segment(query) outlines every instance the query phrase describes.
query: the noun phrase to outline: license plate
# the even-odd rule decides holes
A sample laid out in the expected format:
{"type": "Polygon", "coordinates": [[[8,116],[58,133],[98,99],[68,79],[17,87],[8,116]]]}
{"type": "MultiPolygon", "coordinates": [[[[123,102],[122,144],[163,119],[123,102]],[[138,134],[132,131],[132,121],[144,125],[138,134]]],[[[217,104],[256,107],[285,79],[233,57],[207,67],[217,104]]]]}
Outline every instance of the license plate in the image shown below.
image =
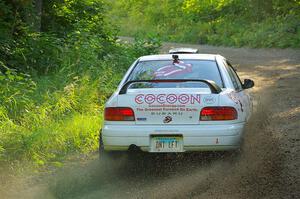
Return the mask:
{"type": "Polygon", "coordinates": [[[151,152],[183,152],[183,141],[182,137],[178,136],[170,137],[161,136],[163,137],[152,137],[151,140],[151,152]]]}

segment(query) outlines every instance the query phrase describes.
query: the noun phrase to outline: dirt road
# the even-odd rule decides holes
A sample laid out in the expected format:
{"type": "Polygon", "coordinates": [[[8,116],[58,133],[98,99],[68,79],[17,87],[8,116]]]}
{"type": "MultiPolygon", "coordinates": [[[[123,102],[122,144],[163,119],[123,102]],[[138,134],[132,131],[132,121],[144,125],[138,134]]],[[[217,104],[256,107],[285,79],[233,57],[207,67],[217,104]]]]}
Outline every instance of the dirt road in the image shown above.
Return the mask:
{"type": "Polygon", "coordinates": [[[237,66],[239,75],[243,78],[250,78],[255,80],[256,85],[252,92],[255,102],[255,111],[246,130],[245,142],[241,154],[219,153],[199,153],[176,156],[156,156],[150,155],[130,162],[125,155],[116,160],[108,160],[104,163],[97,160],[96,154],[84,161],[73,162],[64,167],[44,176],[23,178],[16,180],[13,184],[8,183],[0,188],[0,198],[130,198],[275,198],[300,198],[300,50],[243,49],[190,45],[182,45],[170,43],[166,43],[161,50],[165,51],[172,46],[186,46],[198,48],[201,53],[218,53],[230,59],[233,65],[237,66]]]}

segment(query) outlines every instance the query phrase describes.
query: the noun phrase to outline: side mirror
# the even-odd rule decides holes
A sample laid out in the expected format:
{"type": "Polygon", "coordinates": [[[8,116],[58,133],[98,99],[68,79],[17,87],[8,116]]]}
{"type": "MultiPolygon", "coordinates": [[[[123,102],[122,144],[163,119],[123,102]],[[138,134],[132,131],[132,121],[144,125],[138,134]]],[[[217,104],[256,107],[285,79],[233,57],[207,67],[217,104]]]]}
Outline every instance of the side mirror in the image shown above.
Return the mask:
{"type": "Polygon", "coordinates": [[[248,89],[254,87],[254,81],[250,79],[244,79],[244,81],[243,86],[242,84],[243,89],[248,89]]]}

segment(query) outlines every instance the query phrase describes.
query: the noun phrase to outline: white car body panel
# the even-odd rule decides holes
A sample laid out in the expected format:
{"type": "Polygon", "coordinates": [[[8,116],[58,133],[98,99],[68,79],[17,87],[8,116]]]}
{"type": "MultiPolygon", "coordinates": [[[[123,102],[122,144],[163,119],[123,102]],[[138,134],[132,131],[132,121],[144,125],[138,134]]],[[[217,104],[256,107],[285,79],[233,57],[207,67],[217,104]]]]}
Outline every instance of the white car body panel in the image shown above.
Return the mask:
{"type": "Polygon", "coordinates": [[[135,116],[135,121],[104,121],[102,129],[102,137],[105,150],[127,150],[132,144],[144,151],[153,152],[151,148],[151,138],[156,135],[181,135],[183,142],[183,148],[182,152],[188,151],[211,150],[229,150],[239,148],[245,124],[252,112],[252,103],[249,94],[244,90],[236,90],[229,76],[224,63],[225,58],[219,55],[207,54],[179,54],[180,59],[197,60],[209,60],[216,61],[222,78],[223,84],[222,92],[218,94],[212,94],[209,88],[156,88],[128,89],[127,93],[120,95],[119,93],[137,62],[141,61],[162,60],[172,60],[172,55],[169,54],[165,55],[152,55],[139,58],[128,70],[115,92],[106,103],[105,107],[129,107],[133,109],[135,116]],[[200,121],[199,118],[201,109],[208,106],[225,106],[234,107],[238,113],[238,118],[235,120],[221,121],[200,121]],[[171,123],[164,123],[164,118],[168,115],[172,117],[171,123]]]}

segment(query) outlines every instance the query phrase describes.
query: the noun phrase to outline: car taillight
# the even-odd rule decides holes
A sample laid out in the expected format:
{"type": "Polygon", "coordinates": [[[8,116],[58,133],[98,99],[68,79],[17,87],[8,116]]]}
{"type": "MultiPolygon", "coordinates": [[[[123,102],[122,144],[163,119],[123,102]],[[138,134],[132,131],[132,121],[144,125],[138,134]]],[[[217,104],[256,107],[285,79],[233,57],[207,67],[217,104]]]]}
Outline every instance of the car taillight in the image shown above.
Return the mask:
{"type": "Polygon", "coordinates": [[[134,111],[130,108],[126,107],[108,107],[104,109],[106,110],[105,111],[104,118],[107,121],[135,121],[134,111]]]}
{"type": "Polygon", "coordinates": [[[208,121],[225,120],[236,120],[238,115],[236,109],[233,107],[204,107],[201,111],[200,116],[200,120],[203,121],[208,121]]]}

